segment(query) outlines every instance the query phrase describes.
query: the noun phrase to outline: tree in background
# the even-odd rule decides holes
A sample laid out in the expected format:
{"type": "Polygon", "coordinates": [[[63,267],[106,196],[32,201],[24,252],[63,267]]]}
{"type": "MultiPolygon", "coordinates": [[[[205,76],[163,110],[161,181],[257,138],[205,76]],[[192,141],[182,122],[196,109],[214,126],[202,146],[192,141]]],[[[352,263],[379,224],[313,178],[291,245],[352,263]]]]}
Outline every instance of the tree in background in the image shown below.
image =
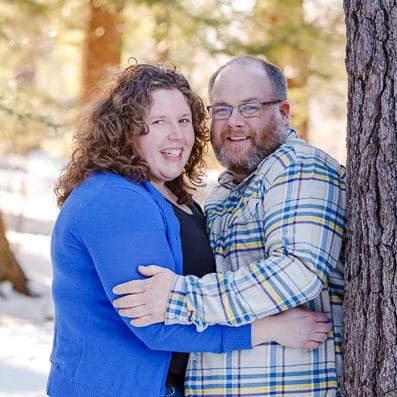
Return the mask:
{"type": "Polygon", "coordinates": [[[154,23],[156,27],[153,32],[153,38],[156,45],[156,51],[154,52],[156,55],[156,61],[159,63],[167,63],[173,57],[170,57],[170,49],[172,40],[171,35],[171,31],[173,22],[171,16],[176,14],[171,11],[176,6],[170,2],[155,2],[151,8],[154,18],[154,23]]]}
{"type": "MultiPolygon", "coordinates": [[[[136,0],[129,2],[122,0],[91,0],[83,2],[79,0],[16,0],[12,2],[0,0],[0,55],[4,59],[0,79],[0,151],[26,153],[35,148],[39,148],[63,155],[69,155],[72,132],[81,108],[81,101],[87,101],[109,66],[127,63],[130,57],[136,57],[139,62],[170,62],[179,66],[205,100],[208,77],[218,65],[224,61],[226,56],[249,52],[268,56],[273,62],[287,65],[292,54],[285,58],[271,58],[271,54],[289,54],[286,45],[276,52],[276,47],[302,34],[283,33],[283,29],[289,28],[289,24],[282,23],[283,18],[293,13],[283,7],[283,2],[274,0],[258,0],[255,8],[251,9],[252,2],[238,2],[231,0],[199,1],[191,0],[136,0]],[[284,37],[283,41],[275,41],[275,37],[284,37]]],[[[309,45],[299,47],[303,52],[313,46],[309,45]]],[[[210,159],[208,165],[215,167],[216,161],[210,159]]],[[[317,0],[304,0],[309,4],[317,0]]],[[[292,49],[298,41],[293,41],[292,49]]]]}
{"type": "Polygon", "coordinates": [[[130,22],[126,28],[124,52],[126,56],[136,56],[140,62],[171,62],[182,67],[184,71],[188,73],[192,71],[194,67],[198,69],[205,68],[207,62],[211,61],[213,44],[217,39],[217,32],[226,30],[229,25],[233,24],[234,18],[238,18],[238,14],[233,9],[233,0],[196,1],[192,0],[172,0],[168,1],[156,0],[136,0],[125,4],[124,18],[130,22]]]}
{"type": "Polygon", "coordinates": [[[45,91],[40,89],[41,69],[42,61],[52,51],[51,40],[51,29],[47,23],[51,10],[51,1],[44,4],[38,1],[18,0],[11,2],[0,0],[0,4],[2,11],[0,17],[0,55],[3,60],[0,81],[0,103],[1,129],[0,152],[9,151],[16,153],[26,153],[37,147],[41,139],[48,131],[45,124],[35,122],[41,120],[44,107],[49,113],[52,109],[51,90],[45,91]]]}
{"type": "MultiPolygon", "coordinates": [[[[341,67],[344,54],[337,49],[344,40],[343,12],[341,0],[328,2],[312,0],[256,0],[251,13],[239,22],[238,34],[225,35],[219,40],[225,44],[215,51],[231,54],[249,54],[263,56],[283,69],[288,81],[289,89],[289,98],[293,106],[293,125],[297,127],[300,137],[308,140],[308,101],[310,93],[310,82],[316,78],[321,81],[330,81],[332,76],[339,74],[340,79],[344,79],[344,71],[341,67]]],[[[319,88],[319,80],[315,86],[319,88]]]]}
{"type": "Polygon", "coordinates": [[[27,283],[27,278],[19,264],[16,259],[15,256],[10,248],[9,243],[6,237],[5,232],[5,228],[2,219],[1,212],[0,215],[0,283],[4,281],[9,281],[11,284],[14,290],[26,295],[31,295],[27,283]]]}
{"type": "Polygon", "coordinates": [[[131,57],[136,57],[139,62],[171,62],[179,65],[195,87],[205,98],[207,80],[214,68],[225,60],[225,56],[246,53],[261,55],[283,67],[289,80],[291,100],[294,106],[293,119],[302,134],[307,125],[307,110],[305,106],[307,95],[307,80],[319,75],[325,82],[337,70],[336,63],[342,63],[334,43],[341,45],[343,32],[334,21],[342,9],[340,0],[330,2],[321,0],[261,0],[246,2],[227,0],[204,1],[184,0],[136,0],[129,2],[122,0],[93,0],[82,2],[75,0],[49,0],[45,2],[37,0],[17,0],[13,2],[1,0],[2,12],[0,19],[0,54],[6,59],[0,82],[0,113],[2,105],[16,113],[49,114],[58,124],[67,125],[67,130],[48,128],[38,125],[28,129],[16,119],[7,119],[2,132],[6,129],[14,151],[17,135],[22,138],[17,142],[28,150],[38,145],[57,144],[61,135],[70,139],[70,130],[79,112],[79,99],[87,100],[91,89],[95,89],[108,65],[124,63],[131,57]],[[17,82],[22,80],[26,81],[24,91],[17,82]],[[84,39],[84,49],[81,63],[81,43],[84,39]],[[19,81],[8,73],[15,74],[18,68],[19,81]],[[14,84],[10,90],[10,81],[14,84]],[[9,95],[14,89],[15,95],[9,95]]]}
{"type": "MultiPolygon", "coordinates": [[[[43,54],[44,48],[40,45],[31,45],[42,33],[38,27],[41,18],[48,11],[47,7],[34,2],[20,0],[10,4],[2,2],[0,37],[2,46],[11,46],[14,50],[14,56],[11,61],[10,69],[3,68],[2,80],[0,84],[3,93],[7,92],[9,96],[0,95],[0,110],[9,120],[3,120],[0,132],[1,139],[0,152],[11,148],[15,152],[26,152],[37,145],[36,140],[41,133],[40,128],[41,124],[32,123],[29,137],[26,133],[26,120],[39,119],[41,118],[32,114],[35,104],[30,102],[29,97],[35,94],[35,83],[37,75],[37,61],[43,54]],[[12,16],[16,10],[27,11],[27,15],[22,13],[22,21],[15,23],[12,16]],[[27,34],[21,39],[21,29],[27,34]],[[26,51],[18,51],[24,46],[26,51]]],[[[0,214],[0,282],[9,281],[14,290],[30,296],[27,278],[11,249],[5,233],[5,228],[1,211],[0,214]]]]}
{"type": "Polygon", "coordinates": [[[288,93],[292,106],[294,119],[293,124],[297,129],[301,138],[307,140],[308,108],[308,79],[310,75],[309,64],[310,50],[308,46],[310,42],[311,34],[304,20],[303,0],[257,0],[255,5],[250,32],[249,52],[264,54],[270,60],[282,68],[287,78],[288,84],[288,93]]]}
{"type": "Polygon", "coordinates": [[[83,103],[87,102],[98,87],[109,68],[119,65],[121,60],[122,42],[122,36],[124,28],[122,18],[122,11],[124,7],[124,0],[115,0],[111,1],[101,0],[89,0],[89,13],[84,42],[82,64],[81,99],[83,103]]]}
{"type": "Polygon", "coordinates": [[[206,50],[210,45],[212,38],[208,36],[208,29],[215,26],[220,29],[232,22],[233,14],[228,10],[232,10],[232,0],[220,0],[199,3],[193,0],[172,0],[168,1],[154,0],[136,0],[128,3],[123,0],[89,0],[89,13],[84,43],[82,77],[81,97],[84,103],[89,99],[90,93],[101,81],[108,68],[127,61],[133,56],[139,62],[164,63],[173,63],[181,67],[186,74],[192,73],[193,69],[202,67],[201,62],[212,55],[206,50]],[[124,25],[123,20],[129,21],[124,25]]]}
{"type": "Polygon", "coordinates": [[[397,24],[397,1],[379,0],[364,0],[360,2],[344,0],[347,32],[348,112],[348,158],[347,162],[348,178],[348,241],[346,255],[346,285],[344,334],[344,373],[343,396],[386,397],[397,397],[397,202],[397,121],[396,117],[397,99],[397,24]]]}

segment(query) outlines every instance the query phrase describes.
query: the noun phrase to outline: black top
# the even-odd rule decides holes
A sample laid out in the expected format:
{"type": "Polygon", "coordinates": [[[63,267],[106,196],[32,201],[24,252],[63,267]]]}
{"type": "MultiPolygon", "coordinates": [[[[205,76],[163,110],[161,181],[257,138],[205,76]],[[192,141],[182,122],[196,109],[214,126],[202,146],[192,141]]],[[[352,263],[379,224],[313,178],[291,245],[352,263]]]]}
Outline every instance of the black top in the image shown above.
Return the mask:
{"type": "MultiPolygon", "coordinates": [[[[204,216],[199,205],[195,203],[191,208],[194,214],[188,214],[177,206],[171,203],[180,224],[180,234],[182,246],[183,262],[183,275],[193,274],[200,277],[204,275],[215,271],[215,263],[206,232],[205,221],[204,216]]],[[[173,353],[168,373],[166,386],[177,386],[183,390],[184,379],[189,353],[173,353]]]]}

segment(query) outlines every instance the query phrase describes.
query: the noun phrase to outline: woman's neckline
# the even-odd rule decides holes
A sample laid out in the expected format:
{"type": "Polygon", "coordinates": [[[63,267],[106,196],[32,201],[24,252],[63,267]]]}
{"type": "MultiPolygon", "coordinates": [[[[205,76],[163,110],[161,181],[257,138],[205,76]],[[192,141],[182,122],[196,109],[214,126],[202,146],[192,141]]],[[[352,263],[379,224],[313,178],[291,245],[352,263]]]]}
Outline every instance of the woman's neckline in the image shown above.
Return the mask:
{"type": "Polygon", "coordinates": [[[187,214],[189,215],[193,215],[193,211],[188,205],[184,204],[181,204],[183,205],[177,203],[177,198],[171,190],[164,184],[161,185],[157,183],[153,183],[151,180],[152,185],[161,193],[164,198],[164,199],[177,208],[183,211],[187,214]]]}
{"type": "Polygon", "coordinates": [[[170,203],[173,207],[184,212],[185,214],[189,215],[193,215],[194,213],[192,209],[187,205],[185,203],[184,207],[186,208],[182,208],[179,204],[176,204],[170,200],[168,198],[164,197],[166,201],[170,203]],[[189,211],[185,210],[188,209],[189,211]]]}

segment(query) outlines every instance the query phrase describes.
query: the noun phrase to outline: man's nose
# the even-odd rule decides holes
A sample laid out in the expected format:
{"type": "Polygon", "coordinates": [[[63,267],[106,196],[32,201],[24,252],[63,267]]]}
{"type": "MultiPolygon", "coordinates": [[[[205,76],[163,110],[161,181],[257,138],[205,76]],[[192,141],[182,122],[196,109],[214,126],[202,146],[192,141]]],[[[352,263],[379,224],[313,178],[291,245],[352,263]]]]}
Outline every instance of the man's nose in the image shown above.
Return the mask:
{"type": "Polygon", "coordinates": [[[242,126],[244,123],[244,118],[240,113],[238,110],[238,108],[234,108],[233,107],[232,112],[228,119],[226,120],[227,124],[233,127],[238,126],[242,126]]]}

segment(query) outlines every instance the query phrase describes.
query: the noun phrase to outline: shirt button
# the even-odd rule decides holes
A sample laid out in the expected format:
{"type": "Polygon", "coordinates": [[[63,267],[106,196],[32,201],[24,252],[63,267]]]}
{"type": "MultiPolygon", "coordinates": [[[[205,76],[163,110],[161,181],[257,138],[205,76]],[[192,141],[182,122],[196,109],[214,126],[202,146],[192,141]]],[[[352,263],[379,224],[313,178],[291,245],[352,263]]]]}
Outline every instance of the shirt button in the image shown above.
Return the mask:
{"type": "Polygon", "coordinates": [[[191,353],[191,355],[190,356],[193,361],[197,360],[197,354],[195,353],[191,353]]]}

